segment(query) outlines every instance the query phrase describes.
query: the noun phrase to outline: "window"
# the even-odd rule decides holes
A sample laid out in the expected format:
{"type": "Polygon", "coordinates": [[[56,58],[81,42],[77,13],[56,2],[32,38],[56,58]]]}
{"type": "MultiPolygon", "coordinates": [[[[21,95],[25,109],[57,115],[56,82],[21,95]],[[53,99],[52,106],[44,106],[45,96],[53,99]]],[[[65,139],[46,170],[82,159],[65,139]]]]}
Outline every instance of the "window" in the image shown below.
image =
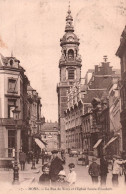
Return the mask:
{"type": "Polygon", "coordinates": [[[15,148],[15,130],[8,130],[8,157],[12,157],[12,148],[15,148]]]}
{"type": "Polygon", "coordinates": [[[16,88],[16,79],[10,78],[8,80],[8,91],[11,92],[15,92],[16,88]]]}
{"type": "Polygon", "coordinates": [[[13,110],[15,109],[16,101],[12,99],[13,100],[9,99],[8,102],[8,118],[13,118],[13,110]]]}
{"type": "Polygon", "coordinates": [[[13,60],[11,58],[10,62],[10,66],[14,65],[13,64],[13,60]]]}
{"type": "Polygon", "coordinates": [[[73,61],[74,57],[74,52],[71,48],[68,52],[68,59],[71,60],[72,59],[73,61]]]}
{"type": "Polygon", "coordinates": [[[74,69],[69,69],[68,72],[68,79],[74,79],[74,69]]]}

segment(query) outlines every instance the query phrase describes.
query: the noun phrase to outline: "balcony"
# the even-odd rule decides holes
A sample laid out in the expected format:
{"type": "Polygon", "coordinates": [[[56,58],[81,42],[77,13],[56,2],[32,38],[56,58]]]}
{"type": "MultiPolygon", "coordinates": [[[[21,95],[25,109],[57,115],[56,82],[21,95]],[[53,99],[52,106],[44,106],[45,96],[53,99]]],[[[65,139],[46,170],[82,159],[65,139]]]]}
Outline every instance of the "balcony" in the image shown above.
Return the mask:
{"type": "Polygon", "coordinates": [[[0,118],[0,126],[16,126],[14,125],[17,124],[20,128],[24,123],[21,119],[16,121],[18,122],[16,123],[15,122],[13,118],[0,118]]]}

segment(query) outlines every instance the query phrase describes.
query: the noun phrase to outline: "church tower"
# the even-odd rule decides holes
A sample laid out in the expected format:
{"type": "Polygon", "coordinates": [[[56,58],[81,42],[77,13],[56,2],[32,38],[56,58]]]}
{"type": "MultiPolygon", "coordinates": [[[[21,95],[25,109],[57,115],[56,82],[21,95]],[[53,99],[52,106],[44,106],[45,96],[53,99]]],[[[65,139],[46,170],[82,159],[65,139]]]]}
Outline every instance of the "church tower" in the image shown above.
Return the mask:
{"type": "Polygon", "coordinates": [[[67,92],[74,83],[80,80],[81,76],[81,58],[79,54],[79,40],[75,34],[74,33],[73,18],[71,15],[70,5],[69,7],[66,19],[65,33],[63,37],[63,38],[60,39],[61,53],[61,57],[59,61],[60,78],[60,82],[57,87],[58,101],[58,120],[60,132],[60,147],[64,149],[66,144],[65,131],[65,125],[64,112],[67,108],[67,92]]]}

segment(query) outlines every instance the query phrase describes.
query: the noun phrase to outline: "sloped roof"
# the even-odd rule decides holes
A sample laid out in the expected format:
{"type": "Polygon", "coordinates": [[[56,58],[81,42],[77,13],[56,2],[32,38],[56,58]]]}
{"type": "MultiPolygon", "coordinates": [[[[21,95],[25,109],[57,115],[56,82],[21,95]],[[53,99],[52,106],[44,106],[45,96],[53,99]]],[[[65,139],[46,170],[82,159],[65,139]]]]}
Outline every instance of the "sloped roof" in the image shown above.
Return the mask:
{"type": "Polygon", "coordinates": [[[101,98],[103,94],[103,92],[106,90],[96,90],[98,89],[93,90],[89,89],[91,90],[87,90],[87,94],[83,97],[85,98],[82,98],[83,103],[91,103],[94,97],[95,98],[101,98]]]}

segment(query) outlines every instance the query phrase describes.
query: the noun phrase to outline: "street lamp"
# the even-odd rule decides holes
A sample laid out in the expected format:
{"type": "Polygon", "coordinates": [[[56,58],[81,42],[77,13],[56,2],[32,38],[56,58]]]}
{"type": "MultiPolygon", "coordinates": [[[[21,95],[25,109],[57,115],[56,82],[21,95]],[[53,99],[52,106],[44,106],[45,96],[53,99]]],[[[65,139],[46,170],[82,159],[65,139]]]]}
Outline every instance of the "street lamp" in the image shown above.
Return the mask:
{"type": "Polygon", "coordinates": [[[13,184],[19,184],[19,171],[18,173],[19,169],[17,159],[17,121],[19,120],[19,116],[20,110],[17,109],[17,105],[13,111],[13,116],[15,123],[15,155],[14,166],[13,171],[14,169],[13,174],[13,184]]]}

